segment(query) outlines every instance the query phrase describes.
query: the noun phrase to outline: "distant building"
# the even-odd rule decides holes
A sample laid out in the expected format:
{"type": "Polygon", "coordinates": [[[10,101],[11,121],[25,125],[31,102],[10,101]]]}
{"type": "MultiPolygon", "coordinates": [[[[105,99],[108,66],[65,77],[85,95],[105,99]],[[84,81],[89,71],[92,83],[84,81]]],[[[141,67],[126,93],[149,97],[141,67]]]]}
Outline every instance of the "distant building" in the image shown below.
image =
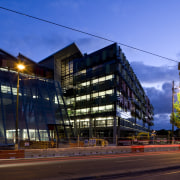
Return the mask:
{"type": "Polygon", "coordinates": [[[150,128],[153,124],[153,108],[140,83],[125,56],[117,44],[113,44],[109,46],[88,55],[82,55],[78,48],[75,44],[72,44],[42,60],[39,64],[45,67],[51,68],[54,72],[54,80],[61,82],[61,86],[65,97],[66,97],[66,103],[69,116],[74,130],[75,136],[86,137],[107,137],[111,141],[115,143],[116,137],[124,136],[137,133],[138,132],[149,132],[150,128]]]}

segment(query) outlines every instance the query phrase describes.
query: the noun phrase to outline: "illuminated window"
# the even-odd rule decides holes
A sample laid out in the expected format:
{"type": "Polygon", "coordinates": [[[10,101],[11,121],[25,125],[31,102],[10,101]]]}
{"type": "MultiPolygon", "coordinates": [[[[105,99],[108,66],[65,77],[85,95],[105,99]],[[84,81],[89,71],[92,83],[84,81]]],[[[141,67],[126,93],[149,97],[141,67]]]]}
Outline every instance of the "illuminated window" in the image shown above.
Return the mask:
{"type": "Polygon", "coordinates": [[[86,86],[87,85],[85,81],[84,83],[81,84],[81,86],[86,86]]]}
{"type": "Polygon", "coordinates": [[[99,91],[99,96],[104,97],[105,95],[105,91],[101,91],[100,93],[99,91]]]}
{"type": "Polygon", "coordinates": [[[61,96],[59,94],[58,96],[59,104],[63,105],[64,103],[61,96]]]}
{"type": "Polygon", "coordinates": [[[99,111],[101,112],[105,111],[105,106],[99,106],[99,111]]]}
{"type": "Polygon", "coordinates": [[[86,94],[85,96],[81,96],[81,100],[86,100],[86,94]]]}
{"type": "Polygon", "coordinates": [[[92,96],[94,98],[98,97],[98,93],[93,93],[92,96]]]}
{"type": "Polygon", "coordinates": [[[81,114],[86,114],[87,111],[86,107],[85,109],[81,109],[81,114]]]}
{"type": "Polygon", "coordinates": [[[92,110],[94,113],[98,112],[98,107],[93,107],[92,110]]]}
{"type": "Polygon", "coordinates": [[[76,115],[80,115],[80,110],[78,108],[76,111],[76,115]]]}
{"type": "Polygon", "coordinates": [[[106,120],[106,117],[100,117],[96,118],[97,122],[99,120],[106,120]]]}
{"type": "Polygon", "coordinates": [[[113,105],[106,105],[106,110],[112,110],[113,109],[113,105]]]}
{"type": "MultiPolygon", "coordinates": [[[[1,92],[4,93],[11,93],[11,89],[10,86],[1,85],[1,92]]],[[[15,95],[17,95],[17,88],[12,88],[14,96],[15,95]]]]}
{"type": "Polygon", "coordinates": [[[66,103],[68,106],[71,102],[70,99],[66,99],[66,103]]]}
{"type": "Polygon", "coordinates": [[[79,87],[89,86],[90,85],[90,81],[89,81],[79,84],[79,87]]]}
{"type": "Polygon", "coordinates": [[[48,134],[46,130],[39,130],[39,133],[42,141],[48,141],[49,139],[48,134]]]}
{"type": "Polygon", "coordinates": [[[107,120],[107,126],[113,126],[113,120],[107,120]]]}
{"type": "Polygon", "coordinates": [[[112,90],[107,90],[106,92],[107,96],[109,93],[109,95],[113,94],[113,90],[111,89],[112,90]]]}
{"type": "Polygon", "coordinates": [[[96,121],[96,126],[103,127],[107,126],[106,125],[106,121],[102,120],[100,121],[96,121]]]}
{"type": "Polygon", "coordinates": [[[113,79],[113,75],[108,75],[107,77],[106,75],[106,80],[110,80],[113,79]]]}
{"type": "Polygon", "coordinates": [[[95,79],[93,80],[92,81],[93,84],[98,83],[98,79],[95,79]]]}
{"type": "Polygon", "coordinates": [[[107,117],[107,119],[113,119],[113,117],[107,117]]]}
{"type": "Polygon", "coordinates": [[[91,99],[90,98],[90,95],[87,95],[87,100],[91,99]]]}
{"type": "Polygon", "coordinates": [[[99,82],[101,82],[106,80],[105,77],[101,77],[100,79],[99,77],[99,82]]]}
{"type": "Polygon", "coordinates": [[[87,100],[91,99],[90,98],[90,95],[83,95],[85,96],[80,96],[76,97],[76,101],[87,100]]]}
{"type": "Polygon", "coordinates": [[[56,96],[55,95],[54,100],[55,104],[58,104],[58,100],[56,96]]]}

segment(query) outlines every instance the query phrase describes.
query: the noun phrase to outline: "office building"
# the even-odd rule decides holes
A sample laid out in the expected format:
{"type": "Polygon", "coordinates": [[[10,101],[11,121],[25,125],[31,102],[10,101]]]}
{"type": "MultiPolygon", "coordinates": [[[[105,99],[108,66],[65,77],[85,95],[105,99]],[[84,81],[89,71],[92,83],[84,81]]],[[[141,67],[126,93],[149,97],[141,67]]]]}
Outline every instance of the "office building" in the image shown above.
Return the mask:
{"type": "Polygon", "coordinates": [[[60,143],[60,141],[69,137],[74,136],[73,133],[66,107],[62,93],[61,87],[59,82],[53,80],[53,71],[49,68],[42,67],[38,64],[26,57],[21,54],[19,54],[17,58],[6,52],[0,49],[0,145],[11,145],[15,143],[16,139],[16,129],[18,132],[18,137],[19,141],[50,141],[53,139],[57,139],[60,143]],[[25,70],[19,73],[19,94],[17,90],[18,75],[17,64],[20,62],[25,65],[25,70]],[[17,113],[18,111],[18,128],[16,128],[17,113]],[[17,106],[17,92],[19,96],[19,102],[17,106]]]}
{"type": "Polygon", "coordinates": [[[150,132],[153,124],[153,108],[138,79],[121,49],[116,43],[90,54],[82,54],[76,45],[74,43],[70,45],[39,62],[40,65],[50,68],[54,73],[54,80],[60,81],[64,96],[66,100],[67,109],[74,132],[75,136],[86,137],[105,137],[114,143],[115,143],[117,137],[132,135],[141,132],[150,132]]]}

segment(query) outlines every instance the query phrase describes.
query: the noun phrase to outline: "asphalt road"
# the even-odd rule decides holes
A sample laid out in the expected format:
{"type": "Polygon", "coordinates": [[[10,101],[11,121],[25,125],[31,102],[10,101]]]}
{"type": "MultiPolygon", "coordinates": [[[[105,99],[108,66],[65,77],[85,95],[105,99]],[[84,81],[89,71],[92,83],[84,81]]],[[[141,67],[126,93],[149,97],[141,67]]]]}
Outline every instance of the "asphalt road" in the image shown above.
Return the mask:
{"type": "Polygon", "coordinates": [[[0,179],[5,180],[11,180],[15,179],[20,180],[24,179],[29,180],[47,180],[76,179],[84,180],[87,179],[108,179],[137,180],[151,180],[149,179],[158,180],[162,179],[164,180],[168,179],[179,180],[180,174],[180,151],[176,151],[172,152],[160,152],[136,153],[109,155],[100,155],[76,157],[61,157],[51,158],[29,159],[24,159],[18,160],[14,159],[8,160],[0,160],[0,179]]]}

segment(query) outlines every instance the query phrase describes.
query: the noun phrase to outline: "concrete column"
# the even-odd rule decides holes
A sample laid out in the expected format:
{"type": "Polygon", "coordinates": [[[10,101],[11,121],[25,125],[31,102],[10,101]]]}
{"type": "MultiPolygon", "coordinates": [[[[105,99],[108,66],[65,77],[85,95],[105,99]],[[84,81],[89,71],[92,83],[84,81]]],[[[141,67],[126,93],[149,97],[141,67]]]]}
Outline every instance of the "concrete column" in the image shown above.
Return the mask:
{"type": "Polygon", "coordinates": [[[118,129],[117,136],[120,137],[120,117],[118,117],[118,129]]]}
{"type": "Polygon", "coordinates": [[[90,118],[89,123],[89,138],[92,138],[93,134],[92,123],[92,118],[90,118]]]}
{"type": "Polygon", "coordinates": [[[74,121],[74,132],[76,138],[78,135],[77,122],[76,118],[74,121]]]}
{"type": "Polygon", "coordinates": [[[116,116],[114,116],[114,120],[113,131],[113,144],[116,144],[116,140],[117,132],[117,123],[116,116]]]}

